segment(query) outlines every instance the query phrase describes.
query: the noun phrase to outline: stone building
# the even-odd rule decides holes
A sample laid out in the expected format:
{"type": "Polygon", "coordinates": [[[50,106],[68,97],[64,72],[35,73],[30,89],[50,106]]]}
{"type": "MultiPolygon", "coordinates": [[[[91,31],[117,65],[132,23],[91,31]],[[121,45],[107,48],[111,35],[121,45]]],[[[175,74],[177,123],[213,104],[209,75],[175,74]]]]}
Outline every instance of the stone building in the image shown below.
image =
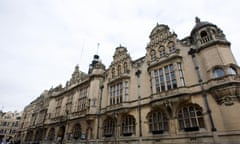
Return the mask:
{"type": "Polygon", "coordinates": [[[20,120],[21,118],[21,113],[19,113],[15,111],[16,112],[10,112],[12,111],[6,112],[0,111],[0,142],[8,140],[9,141],[14,141],[18,140],[16,138],[19,128],[18,130],[20,120]]]}
{"type": "Polygon", "coordinates": [[[175,33],[170,31],[168,25],[158,24],[154,27],[149,36],[150,40],[146,47],[146,55],[134,61],[128,52],[126,47],[120,46],[116,48],[113,56],[113,60],[107,69],[100,60],[99,56],[95,55],[93,60],[89,67],[88,75],[80,70],[78,66],[76,66],[71,79],[67,82],[65,86],[60,85],[45,91],[42,95],[25,108],[21,125],[21,137],[23,142],[39,142],[43,143],[60,142],[65,144],[70,143],[142,143],[146,144],[159,143],[174,143],[178,144],[193,143],[220,143],[224,144],[235,143],[240,143],[240,117],[239,113],[240,107],[240,70],[232,53],[230,47],[230,43],[226,38],[222,30],[216,25],[212,23],[201,21],[196,17],[196,23],[189,36],[180,40],[175,33]]]}

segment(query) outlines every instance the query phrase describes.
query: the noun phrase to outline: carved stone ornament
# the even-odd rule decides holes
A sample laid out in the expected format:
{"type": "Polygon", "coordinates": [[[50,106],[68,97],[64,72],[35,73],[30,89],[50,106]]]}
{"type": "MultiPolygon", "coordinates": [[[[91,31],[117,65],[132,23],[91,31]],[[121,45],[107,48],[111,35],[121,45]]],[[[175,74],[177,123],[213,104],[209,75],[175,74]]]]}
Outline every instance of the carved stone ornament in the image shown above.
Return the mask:
{"type": "Polygon", "coordinates": [[[225,104],[223,105],[229,106],[234,104],[234,102],[239,102],[240,98],[239,100],[240,94],[240,86],[237,86],[231,85],[229,86],[228,86],[216,88],[212,90],[211,89],[211,93],[218,104],[220,105],[225,104]]]}
{"type": "Polygon", "coordinates": [[[234,103],[232,98],[230,97],[232,96],[226,96],[224,97],[223,98],[223,103],[226,105],[233,105],[234,103]]]}

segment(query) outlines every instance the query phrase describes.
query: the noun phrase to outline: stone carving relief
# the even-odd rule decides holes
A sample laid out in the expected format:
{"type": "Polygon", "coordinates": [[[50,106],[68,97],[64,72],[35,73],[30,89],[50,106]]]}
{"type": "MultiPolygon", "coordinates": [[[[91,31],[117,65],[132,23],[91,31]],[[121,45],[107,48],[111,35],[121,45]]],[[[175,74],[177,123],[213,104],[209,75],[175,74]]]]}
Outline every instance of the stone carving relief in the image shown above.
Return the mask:
{"type": "Polygon", "coordinates": [[[218,104],[221,105],[223,104],[227,106],[230,106],[234,104],[234,102],[239,102],[240,100],[240,86],[235,86],[232,85],[228,86],[223,87],[225,88],[220,87],[222,88],[216,88],[212,90],[211,89],[211,93],[218,104]]]}

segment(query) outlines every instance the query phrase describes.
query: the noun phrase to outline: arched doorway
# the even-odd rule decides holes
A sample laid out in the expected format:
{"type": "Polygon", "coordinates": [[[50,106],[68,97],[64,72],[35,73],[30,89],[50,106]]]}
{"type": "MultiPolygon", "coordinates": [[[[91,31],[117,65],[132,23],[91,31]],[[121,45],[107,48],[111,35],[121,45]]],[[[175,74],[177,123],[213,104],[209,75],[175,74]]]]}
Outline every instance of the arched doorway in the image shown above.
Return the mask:
{"type": "Polygon", "coordinates": [[[80,139],[82,134],[81,129],[81,125],[78,123],[74,125],[72,129],[72,135],[75,140],[80,139]]]}
{"type": "Polygon", "coordinates": [[[33,139],[33,131],[28,131],[25,139],[26,142],[31,142],[33,139]]]}
{"type": "Polygon", "coordinates": [[[57,141],[58,143],[62,143],[62,142],[64,138],[65,130],[65,126],[61,126],[58,130],[57,135],[57,141]]]}
{"type": "Polygon", "coordinates": [[[55,129],[53,128],[51,128],[48,134],[48,140],[53,141],[55,136],[55,129]]]}
{"type": "Polygon", "coordinates": [[[36,131],[35,140],[37,142],[43,141],[42,140],[43,129],[39,129],[36,131]]]}

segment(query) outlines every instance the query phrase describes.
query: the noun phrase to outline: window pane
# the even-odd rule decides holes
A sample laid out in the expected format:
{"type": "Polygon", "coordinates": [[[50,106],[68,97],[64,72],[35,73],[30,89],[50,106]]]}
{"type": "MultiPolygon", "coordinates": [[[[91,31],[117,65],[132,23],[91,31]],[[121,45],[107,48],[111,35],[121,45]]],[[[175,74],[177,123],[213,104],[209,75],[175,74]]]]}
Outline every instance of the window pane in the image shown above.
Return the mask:
{"type": "Polygon", "coordinates": [[[214,77],[216,78],[224,76],[224,72],[223,69],[219,68],[216,68],[214,71],[214,77]]]}
{"type": "Polygon", "coordinates": [[[237,73],[235,69],[236,68],[230,67],[229,70],[229,74],[236,75],[237,73]]]}
{"type": "Polygon", "coordinates": [[[188,132],[189,130],[192,131],[190,130],[194,131],[199,129],[197,128],[202,128],[204,127],[204,123],[203,118],[201,111],[202,110],[201,107],[200,107],[196,105],[189,105],[191,106],[186,106],[180,109],[179,113],[178,114],[179,127],[182,128],[188,128],[188,132]]]}
{"type": "Polygon", "coordinates": [[[155,132],[152,134],[156,133],[160,133],[159,132],[164,130],[168,130],[168,120],[166,116],[163,112],[159,111],[154,111],[156,112],[151,112],[150,116],[149,117],[149,127],[151,127],[150,131],[155,132]]]}

